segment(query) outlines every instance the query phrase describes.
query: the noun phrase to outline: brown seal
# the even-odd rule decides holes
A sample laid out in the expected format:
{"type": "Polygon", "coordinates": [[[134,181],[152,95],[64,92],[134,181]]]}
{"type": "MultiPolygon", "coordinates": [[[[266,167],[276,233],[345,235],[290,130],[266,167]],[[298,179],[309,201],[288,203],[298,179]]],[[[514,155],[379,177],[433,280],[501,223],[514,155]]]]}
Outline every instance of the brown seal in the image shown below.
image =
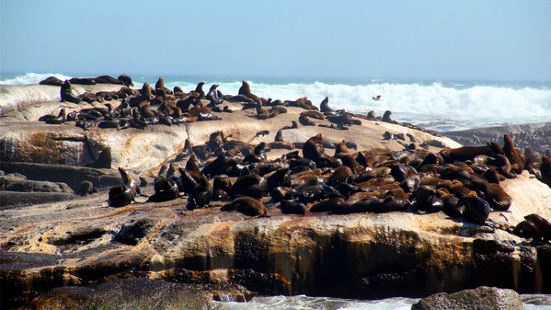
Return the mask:
{"type": "Polygon", "coordinates": [[[327,113],[334,112],[334,110],[329,107],[328,102],[329,101],[328,97],[324,97],[326,98],[320,103],[320,111],[323,113],[327,113]]]}
{"type": "Polygon", "coordinates": [[[231,203],[227,204],[221,208],[221,211],[236,211],[248,216],[267,216],[267,209],[262,202],[256,199],[249,197],[241,197],[234,199],[231,203]]]}
{"type": "Polygon", "coordinates": [[[541,174],[541,178],[542,182],[546,184],[550,187],[551,187],[551,157],[545,156],[542,157],[542,162],[540,168],[541,174]]]}
{"type": "Polygon", "coordinates": [[[262,102],[260,98],[255,95],[251,92],[250,86],[247,82],[243,80],[242,82],[242,86],[240,88],[238,92],[239,95],[242,95],[247,97],[253,100],[254,102],[259,103],[261,104],[262,102]]]}
{"type": "Polygon", "coordinates": [[[512,170],[519,175],[524,170],[525,164],[525,160],[524,156],[520,150],[516,148],[514,142],[513,137],[508,135],[504,135],[504,143],[503,150],[505,154],[511,163],[512,170]]]}
{"type": "Polygon", "coordinates": [[[58,78],[54,76],[49,76],[49,77],[45,79],[38,83],[41,85],[59,86],[61,86],[63,85],[63,81],[58,78]]]}
{"type": "Polygon", "coordinates": [[[73,95],[72,92],[72,86],[70,81],[66,80],[65,81],[61,87],[60,92],[61,102],[68,101],[68,102],[77,103],[77,104],[81,102],[81,99],[78,97],[73,95]]]}

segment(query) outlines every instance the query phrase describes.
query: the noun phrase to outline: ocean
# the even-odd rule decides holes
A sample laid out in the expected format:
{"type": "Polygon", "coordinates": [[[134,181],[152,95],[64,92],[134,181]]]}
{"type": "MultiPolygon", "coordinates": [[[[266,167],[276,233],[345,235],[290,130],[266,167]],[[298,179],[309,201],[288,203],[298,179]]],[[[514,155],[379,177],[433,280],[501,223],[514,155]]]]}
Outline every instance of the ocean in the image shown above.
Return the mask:
{"type": "MultiPolygon", "coordinates": [[[[318,105],[327,95],[331,107],[357,113],[365,113],[373,109],[380,116],[386,110],[391,110],[395,120],[413,123],[422,127],[443,132],[498,125],[530,123],[551,121],[551,81],[515,82],[464,81],[421,81],[370,79],[294,79],[271,77],[241,77],[248,80],[254,93],[260,96],[274,99],[294,99],[306,96],[318,105]],[[379,95],[383,98],[378,102],[371,98],[379,95]]],[[[220,84],[219,90],[226,94],[236,94],[241,84],[241,78],[226,76],[164,76],[166,87],[180,86],[185,90],[192,90],[199,81],[205,81],[207,90],[211,83],[220,84]]],[[[0,85],[17,85],[34,84],[51,75],[64,79],[74,75],[55,73],[17,73],[0,75],[0,85]]],[[[145,81],[153,85],[159,76],[133,75],[136,86],[140,87],[145,81]]],[[[92,74],[79,76],[97,76],[92,74]]]]}
{"type": "MultiPolygon", "coordinates": [[[[229,301],[213,302],[212,309],[220,310],[311,310],[318,309],[331,310],[335,309],[346,310],[410,310],[412,304],[416,303],[419,299],[398,297],[378,300],[357,300],[323,297],[313,297],[301,295],[295,296],[284,296],[256,297],[247,303],[229,301]]],[[[526,310],[551,310],[551,297],[548,295],[528,295],[521,295],[526,310]]]]}

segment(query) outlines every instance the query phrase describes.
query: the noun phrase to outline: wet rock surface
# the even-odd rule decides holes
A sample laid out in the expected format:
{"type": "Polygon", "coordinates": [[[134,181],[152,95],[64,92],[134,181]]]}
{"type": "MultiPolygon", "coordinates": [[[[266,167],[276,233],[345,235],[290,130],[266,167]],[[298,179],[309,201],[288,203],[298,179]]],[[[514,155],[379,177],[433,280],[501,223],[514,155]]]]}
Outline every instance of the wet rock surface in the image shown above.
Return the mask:
{"type": "Polygon", "coordinates": [[[500,126],[485,128],[471,129],[462,131],[446,132],[445,135],[464,145],[478,145],[487,141],[500,141],[504,134],[513,135],[518,146],[522,148],[522,149],[530,147],[543,154],[547,152],[551,152],[551,123],[537,123],[533,124],[513,125],[500,126]]]}

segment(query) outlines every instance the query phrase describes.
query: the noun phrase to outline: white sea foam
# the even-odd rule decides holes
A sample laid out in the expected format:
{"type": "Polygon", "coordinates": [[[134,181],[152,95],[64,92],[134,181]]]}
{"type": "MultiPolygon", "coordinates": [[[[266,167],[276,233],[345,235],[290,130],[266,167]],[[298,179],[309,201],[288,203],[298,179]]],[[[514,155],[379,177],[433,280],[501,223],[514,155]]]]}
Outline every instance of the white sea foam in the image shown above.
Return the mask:
{"type": "Polygon", "coordinates": [[[59,73],[47,73],[43,74],[39,73],[26,73],[23,75],[17,76],[13,78],[8,79],[0,80],[0,85],[25,85],[36,84],[50,76],[54,76],[62,80],[69,79],[71,78],[67,76],[59,73]]]}
{"type": "Polygon", "coordinates": [[[380,300],[353,300],[325,297],[313,297],[301,295],[295,296],[284,296],[254,297],[250,302],[213,302],[211,308],[222,310],[231,310],[252,309],[257,310],[288,309],[293,310],[338,309],[357,310],[364,309],[387,310],[409,310],[411,306],[418,299],[404,298],[400,297],[380,300]]]}
{"type": "MultiPolygon", "coordinates": [[[[420,299],[412,298],[397,297],[378,300],[355,300],[325,297],[313,297],[301,295],[295,296],[279,296],[257,297],[248,302],[213,302],[211,308],[219,310],[239,310],[243,309],[268,310],[277,310],[281,309],[290,310],[338,309],[357,310],[402,310],[411,309],[411,305],[417,302],[420,299]]],[[[523,300],[525,309],[551,309],[551,295],[520,295],[523,300]]]]}

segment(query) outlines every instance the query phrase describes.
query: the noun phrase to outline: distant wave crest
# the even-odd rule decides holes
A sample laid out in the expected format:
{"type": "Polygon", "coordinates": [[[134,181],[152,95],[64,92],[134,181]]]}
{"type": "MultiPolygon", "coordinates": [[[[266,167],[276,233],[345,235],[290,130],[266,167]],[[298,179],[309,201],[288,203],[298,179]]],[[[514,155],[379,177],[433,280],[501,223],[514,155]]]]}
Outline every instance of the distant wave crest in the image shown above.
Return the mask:
{"type": "Polygon", "coordinates": [[[43,74],[39,73],[26,73],[23,75],[17,76],[13,78],[9,79],[0,80],[0,85],[25,85],[36,84],[50,76],[54,76],[62,80],[69,79],[71,78],[67,76],[59,73],[47,73],[43,74]]]}

